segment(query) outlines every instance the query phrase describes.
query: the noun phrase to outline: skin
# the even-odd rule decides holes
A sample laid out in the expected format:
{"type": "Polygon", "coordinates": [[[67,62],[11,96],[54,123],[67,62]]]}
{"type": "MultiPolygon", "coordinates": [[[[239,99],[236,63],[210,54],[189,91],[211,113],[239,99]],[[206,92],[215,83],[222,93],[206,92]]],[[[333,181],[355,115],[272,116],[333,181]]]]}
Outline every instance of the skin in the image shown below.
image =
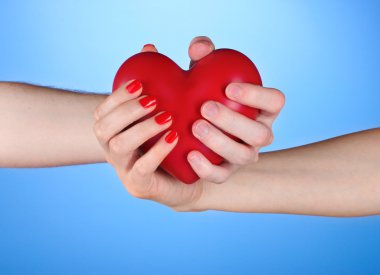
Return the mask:
{"type": "Polygon", "coordinates": [[[261,154],[259,163],[247,165],[221,185],[207,184],[199,198],[185,210],[196,211],[210,209],[240,212],[280,213],[346,217],[353,216],[380,215],[380,128],[347,135],[308,145],[279,151],[261,154]]]}
{"type": "Polygon", "coordinates": [[[97,105],[106,99],[107,95],[83,94],[26,84],[1,82],[0,87],[0,167],[42,167],[101,162],[105,160],[103,151],[92,131],[94,122],[93,113],[97,105]]]}
{"type": "MultiPolygon", "coordinates": [[[[107,161],[117,167],[116,171],[124,182],[127,177],[124,168],[133,168],[128,174],[138,171],[139,163],[145,164],[142,160],[149,159],[149,154],[134,165],[139,156],[138,145],[143,140],[134,140],[135,135],[147,138],[169,127],[170,123],[160,128],[150,121],[130,131],[119,132],[133,121],[126,113],[133,112],[140,116],[145,114],[137,104],[137,98],[129,97],[124,87],[111,95],[85,94],[75,93],[63,90],[18,83],[0,82],[0,167],[45,167],[102,162],[107,161]],[[125,146],[125,139],[121,142],[123,136],[132,136],[130,144],[125,146]],[[116,164],[127,160],[129,164],[125,167],[116,164]],[[122,158],[117,159],[116,154],[124,154],[122,158]],[[138,135],[139,130],[145,135],[138,135]]],[[[204,161],[204,157],[197,151],[189,153],[189,159],[200,157],[200,166],[194,161],[190,162],[202,180],[213,182],[223,182],[240,167],[252,161],[257,161],[259,148],[271,143],[273,139],[271,127],[284,102],[283,94],[276,90],[238,83],[227,86],[227,91],[233,91],[240,87],[247,91],[251,90],[260,97],[259,93],[265,92],[270,100],[271,96],[277,100],[263,102],[259,100],[256,104],[247,101],[247,105],[262,109],[262,115],[254,122],[216,102],[206,102],[202,108],[202,112],[209,122],[203,119],[194,123],[194,134],[202,123],[209,127],[209,134],[199,139],[227,160],[222,166],[216,166],[204,161]],[[247,142],[247,145],[241,145],[230,139],[214,126],[233,134],[247,142]],[[213,119],[205,113],[210,106],[220,113],[213,119]]],[[[176,198],[179,191],[190,201],[199,194],[201,184],[187,186],[161,172],[157,174],[161,180],[154,180],[158,184],[153,187],[148,183],[144,185],[131,183],[125,185],[130,193],[140,197],[151,192],[152,188],[156,188],[165,194],[162,203],[169,197],[176,198]]],[[[193,39],[189,46],[190,66],[215,49],[209,38],[200,36],[193,39]]],[[[142,48],[142,51],[157,51],[153,45],[142,48]]],[[[182,203],[181,197],[177,197],[181,200],[173,200],[170,205],[175,206],[182,203]]],[[[133,96],[139,96],[140,91],[133,96]]]]}
{"type": "MultiPolygon", "coordinates": [[[[259,148],[271,143],[273,139],[271,127],[284,104],[285,99],[282,93],[276,89],[266,88],[246,83],[230,83],[226,89],[226,95],[232,99],[243,104],[260,109],[261,113],[255,121],[233,111],[221,104],[210,101],[204,103],[201,108],[201,114],[205,118],[194,122],[192,129],[195,136],[208,147],[225,158],[226,162],[219,166],[213,165],[199,151],[193,151],[188,154],[188,159],[195,172],[199,175],[200,179],[196,184],[187,185],[177,180],[157,167],[176,145],[179,137],[172,143],[167,143],[165,139],[167,133],[147,152],[141,156],[137,148],[147,140],[170,127],[171,121],[163,125],[158,125],[152,117],[125,130],[129,125],[153,111],[155,106],[145,109],[137,102],[145,96],[141,96],[142,88],[133,94],[127,93],[126,88],[131,80],[108,97],[97,109],[94,114],[96,120],[94,131],[102,147],[105,151],[107,161],[113,165],[119,177],[130,194],[138,198],[151,199],[171,207],[176,210],[186,209],[201,197],[206,185],[224,182],[242,166],[257,161],[259,148]],[[246,142],[246,144],[237,143],[218,130],[216,126],[246,142]],[[207,134],[201,135],[198,131],[201,124],[205,125],[209,128],[207,134]],[[240,98],[230,97],[237,92],[241,93],[240,98]]],[[[192,64],[214,50],[214,44],[206,37],[198,37],[191,42],[188,55],[193,56],[192,64]]],[[[157,51],[154,47],[149,46],[143,51],[157,51]]]]}
{"type": "MultiPolygon", "coordinates": [[[[63,90],[20,83],[0,82],[0,167],[44,167],[102,162],[106,161],[106,156],[93,132],[94,119],[93,114],[97,106],[104,101],[110,100],[107,95],[77,93],[63,90]]],[[[196,37],[191,43],[189,49],[189,54],[192,64],[213,50],[214,46],[207,37],[196,37]]],[[[150,46],[143,49],[143,51],[156,51],[155,47],[150,46]]],[[[231,171],[236,168],[231,166],[231,171]]],[[[224,173],[223,177],[228,176],[224,173]]]]}
{"type": "MultiPolygon", "coordinates": [[[[198,138],[212,149],[226,158],[226,162],[219,167],[213,166],[198,152],[191,152],[188,158],[195,154],[201,158],[199,164],[189,162],[201,179],[193,185],[186,185],[169,176],[158,168],[159,164],[174,147],[179,139],[170,144],[164,140],[165,136],[147,153],[142,157],[137,149],[139,144],[169,127],[171,122],[159,127],[151,118],[125,131],[119,130],[153,110],[145,110],[137,104],[140,91],[132,96],[122,88],[111,95],[82,94],[18,83],[1,82],[0,90],[0,167],[39,167],[100,162],[107,161],[112,164],[128,191],[136,197],[153,200],[166,205],[177,211],[200,211],[212,209],[216,210],[244,212],[281,213],[334,216],[358,216],[380,214],[380,129],[374,129],[340,137],[317,143],[285,150],[261,154],[259,163],[257,153],[260,147],[269,144],[273,139],[271,127],[286,99],[278,90],[241,83],[229,84],[226,94],[239,88],[242,94],[232,100],[261,109],[261,114],[256,121],[247,120],[218,104],[218,114],[209,118],[205,112],[207,102],[202,108],[202,113],[209,122],[209,134],[198,138]],[[232,133],[246,142],[246,146],[234,144],[212,125],[232,133]],[[106,121],[117,111],[122,112],[133,111],[135,117],[106,121]]],[[[190,43],[189,54],[193,63],[209,53],[215,48],[207,37],[197,37],[190,43]]],[[[196,136],[197,125],[208,121],[201,120],[194,123],[193,131],[196,136]]],[[[148,46],[142,51],[157,51],[154,47],[148,46]]]]}
{"type": "MultiPolygon", "coordinates": [[[[126,93],[123,87],[101,104],[95,113],[96,121],[94,130],[106,153],[107,161],[112,164],[127,190],[135,197],[152,200],[166,205],[177,211],[193,211],[216,210],[240,212],[281,213],[330,216],[360,216],[380,214],[380,129],[374,129],[344,136],[313,144],[275,152],[260,154],[260,161],[256,163],[258,148],[271,142],[273,138],[270,129],[284,103],[284,97],[279,91],[247,84],[234,84],[228,86],[226,93],[229,97],[229,89],[240,89],[240,95],[233,100],[260,109],[261,113],[256,122],[247,120],[231,123],[232,113],[226,108],[219,106],[219,112],[212,117],[206,117],[202,106],[202,115],[215,125],[228,132],[235,134],[248,143],[245,148],[232,143],[211,125],[209,134],[201,138],[196,134],[196,121],[193,131],[194,135],[216,152],[224,156],[228,162],[226,166],[217,167],[211,164],[198,152],[190,152],[188,158],[191,165],[201,179],[194,184],[187,186],[158,169],[159,165],[175,146],[179,139],[170,144],[164,141],[165,135],[144,155],[140,156],[135,149],[146,140],[169,127],[171,122],[161,126],[157,125],[152,118],[142,122],[125,131],[120,132],[114,129],[123,129],[136,120],[152,111],[155,107],[145,110],[137,103],[141,90],[133,95],[126,93]],[[125,110],[124,119],[117,121],[116,117],[112,118],[115,127],[111,130],[110,122],[113,114],[125,110]],[[194,153],[200,157],[198,165],[190,159],[194,153]],[[240,168],[234,174],[232,166],[240,164],[240,168]],[[133,111],[134,116],[128,115],[126,110],[133,111]],[[247,147],[252,154],[245,154],[247,147]],[[214,183],[223,181],[222,185],[214,183]],[[241,160],[235,157],[243,156],[241,160]]],[[[203,45],[204,51],[199,58],[209,53],[213,49],[203,45]]],[[[195,49],[190,46],[190,51],[195,49]]]]}

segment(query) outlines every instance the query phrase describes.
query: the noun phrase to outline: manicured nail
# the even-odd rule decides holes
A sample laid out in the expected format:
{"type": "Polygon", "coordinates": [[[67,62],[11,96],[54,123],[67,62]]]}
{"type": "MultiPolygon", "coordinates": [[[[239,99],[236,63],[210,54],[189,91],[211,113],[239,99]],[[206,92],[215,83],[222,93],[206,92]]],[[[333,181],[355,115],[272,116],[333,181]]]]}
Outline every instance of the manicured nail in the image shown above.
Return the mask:
{"type": "Polygon", "coordinates": [[[209,133],[209,128],[208,124],[204,122],[201,122],[197,124],[195,128],[195,132],[197,136],[201,138],[205,136],[209,133]]]}
{"type": "Polygon", "coordinates": [[[178,137],[178,133],[176,131],[172,130],[171,130],[167,136],[165,137],[165,141],[170,144],[171,143],[178,137]]]}
{"type": "Polygon", "coordinates": [[[238,98],[241,96],[241,88],[237,85],[229,85],[226,92],[229,97],[237,99],[238,98]]]}
{"type": "Polygon", "coordinates": [[[144,107],[144,108],[148,108],[156,104],[157,102],[155,97],[149,95],[145,97],[140,99],[139,101],[140,105],[144,107]]]}
{"type": "Polygon", "coordinates": [[[161,125],[166,123],[170,121],[172,119],[172,115],[169,112],[165,111],[159,115],[155,117],[155,121],[159,124],[161,125]]]}
{"type": "Polygon", "coordinates": [[[148,47],[155,47],[155,45],[153,44],[145,44],[143,47],[143,48],[148,47]]]}
{"type": "Polygon", "coordinates": [[[219,108],[215,102],[213,101],[209,101],[203,106],[202,111],[203,115],[207,117],[207,118],[211,118],[217,115],[219,108]]]}
{"type": "Polygon", "coordinates": [[[142,86],[142,83],[138,80],[133,80],[132,82],[128,84],[126,88],[128,92],[132,94],[133,93],[137,92],[142,86]]]}

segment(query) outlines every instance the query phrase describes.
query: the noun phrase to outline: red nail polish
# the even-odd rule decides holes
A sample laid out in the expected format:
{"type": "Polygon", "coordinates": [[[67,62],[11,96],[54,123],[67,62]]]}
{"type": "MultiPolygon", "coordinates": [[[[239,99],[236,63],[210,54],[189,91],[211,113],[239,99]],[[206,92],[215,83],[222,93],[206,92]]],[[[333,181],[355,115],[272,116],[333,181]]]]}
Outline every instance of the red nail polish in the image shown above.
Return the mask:
{"type": "Polygon", "coordinates": [[[172,118],[171,114],[168,112],[166,111],[164,112],[159,115],[155,117],[155,121],[159,124],[161,125],[166,123],[170,121],[172,118]]]}
{"type": "Polygon", "coordinates": [[[171,130],[167,136],[165,137],[165,141],[170,144],[170,143],[174,142],[177,137],[178,137],[178,133],[176,131],[172,130],[171,130]]]}
{"type": "Polygon", "coordinates": [[[140,99],[139,101],[140,105],[144,107],[144,108],[148,108],[156,104],[157,102],[155,97],[149,95],[145,97],[140,99]]]}
{"type": "Polygon", "coordinates": [[[155,47],[155,45],[153,44],[145,44],[143,47],[143,48],[148,47],[155,47]]]}
{"type": "Polygon", "coordinates": [[[138,80],[134,80],[129,84],[128,84],[126,88],[128,92],[132,94],[133,93],[137,92],[142,86],[142,83],[138,80]]]}

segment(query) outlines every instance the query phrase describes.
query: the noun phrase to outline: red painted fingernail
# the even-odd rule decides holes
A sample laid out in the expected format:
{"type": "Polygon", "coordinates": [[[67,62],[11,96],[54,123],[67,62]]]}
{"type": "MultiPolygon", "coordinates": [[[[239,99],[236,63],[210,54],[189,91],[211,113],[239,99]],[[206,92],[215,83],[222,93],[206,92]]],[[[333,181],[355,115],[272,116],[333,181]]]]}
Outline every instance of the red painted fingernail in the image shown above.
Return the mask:
{"type": "Polygon", "coordinates": [[[133,93],[137,92],[142,86],[142,83],[138,80],[134,80],[129,84],[128,84],[126,88],[128,92],[132,94],[133,93]]]}
{"type": "Polygon", "coordinates": [[[153,44],[145,44],[143,47],[143,48],[148,47],[155,47],[155,45],[153,44]]]}
{"type": "Polygon", "coordinates": [[[174,130],[171,130],[167,136],[165,137],[165,141],[170,144],[171,143],[178,137],[178,133],[174,130]]]}
{"type": "Polygon", "coordinates": [[[161,125],[166,123],[170,121],[172,118],[171,114],[169,112],[165,111],[159,115],[155,117],[155,121],[159,124],[161,125]]]}
{"type": "Polygon", "coordinates": [[[157,102],[155,97],[149,95],[145,97],[140,99],[139,102],[144,108],[148,108],[156,104],[157,102]]]}

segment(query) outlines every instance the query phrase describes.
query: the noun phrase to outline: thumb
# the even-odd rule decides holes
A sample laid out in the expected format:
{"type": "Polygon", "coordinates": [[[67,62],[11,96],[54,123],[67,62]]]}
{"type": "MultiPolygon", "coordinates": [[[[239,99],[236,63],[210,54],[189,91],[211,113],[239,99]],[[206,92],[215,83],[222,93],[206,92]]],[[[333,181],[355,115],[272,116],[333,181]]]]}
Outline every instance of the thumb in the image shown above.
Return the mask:
{"type": "Polygon", "coordinates": [[[190,67],[191,68],[196,62],[210,53],[214,50],[215,50],[215,46],[212,41],[211,39],[206,36],[200,36],[193,38],[189,46],[188,53],[191,60],[189,68],[190,67]]]}

